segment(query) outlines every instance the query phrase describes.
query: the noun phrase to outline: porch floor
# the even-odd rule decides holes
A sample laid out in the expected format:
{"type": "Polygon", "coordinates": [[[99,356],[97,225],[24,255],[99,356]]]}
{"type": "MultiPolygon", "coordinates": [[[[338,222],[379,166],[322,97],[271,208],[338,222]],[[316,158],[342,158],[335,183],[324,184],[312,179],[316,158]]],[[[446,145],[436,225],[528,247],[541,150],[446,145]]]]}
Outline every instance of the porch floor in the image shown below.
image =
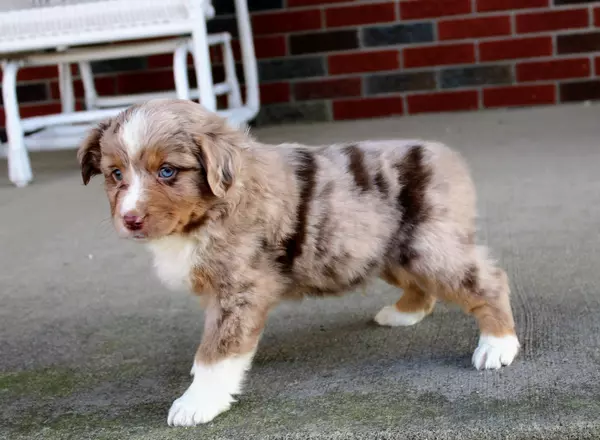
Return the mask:
{"type": "Polygon", "coordinates": [[[88,187],[82,186],[74,151],[32,154],[35,182],[21,191],[9,186],[5,161],[0,164],[0,438],[16,439],[67,438],[192,439],[305,439],[581,439],[600,438],[600,251],[598,231],[600,215],[600,107],[577,106],[435,115],[353,122],[272,127],[254,132],[264,142],[295,141],[316,144],[372,138],[425,138],[445,141],[463,153],[477,182],[480,214],[480,241],[488,244],[511,278],[513,308],[523,350],[512,365],[499,371],[477,372],[469,363],[479,335],[474,320],[455,308],[439,304],[430,318],[411,328],[379,328],[370,322],[376,311],[398,298],[398,292],[380,282],[340,299],[311,300],[283,305],[272,314],[244,392],[232,409],[208,424],[191,429],[169,428],[165,422],[170,404],[190,383],[189,371],[202,328],[201,311],[194,296],[164,291],[153,276],[146,248],[119,240],[110,225],[108,207],[99,177],[88,187]]]}

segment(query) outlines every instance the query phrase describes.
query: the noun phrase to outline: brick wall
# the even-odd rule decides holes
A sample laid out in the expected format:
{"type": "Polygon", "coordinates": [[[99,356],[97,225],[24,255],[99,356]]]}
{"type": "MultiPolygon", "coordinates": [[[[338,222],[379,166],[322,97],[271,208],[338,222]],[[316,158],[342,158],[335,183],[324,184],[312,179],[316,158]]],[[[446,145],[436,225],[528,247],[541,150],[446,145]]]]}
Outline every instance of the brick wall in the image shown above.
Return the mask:
{"type": "MultiPolygon", "coordinates": [[[[262,109],[256,123],[264,124],[301,120],[336,120],[431,112],[551,104],[600,98],[600,1],[572,0],[314,0],[249,0],[260,75],[262,109]]],[[[173,88],[170,54],[146,58],[102,62],[94,64],[99,92],[104,94],[145,92],[173,88]]],[[[31,116],[59,109],[55,68],[24,69],[20,75],[19,96],[22,102],[22,115],[31,116]]],[[[228,30],[236,34],[232,0],[212,0],[219,14],[209,25],[211,31],[228,30]]],[[[222,67],[216,63],[214,72],[216,81],[223,77],[222,67]]],[[[81,98],[81,83],[77,80],[76,91],[81,98]]]]}

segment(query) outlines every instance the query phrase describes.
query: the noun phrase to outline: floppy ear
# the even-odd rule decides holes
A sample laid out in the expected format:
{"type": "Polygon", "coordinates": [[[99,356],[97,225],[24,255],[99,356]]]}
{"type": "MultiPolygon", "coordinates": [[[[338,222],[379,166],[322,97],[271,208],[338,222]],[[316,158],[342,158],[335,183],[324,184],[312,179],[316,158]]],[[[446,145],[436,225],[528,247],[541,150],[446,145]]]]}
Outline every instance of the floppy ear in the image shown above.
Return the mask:
{"type": "Polygon", "coordinates": [[[233,185],[240,169],[240,159],[237,147],[234,145],[235,137],[225,133],[209,133],[196,135],[194,139],[200,151],[201,165],[205,168],[207,176],[208,183],[214,195],[221,198],[225,196],[228,191],[233,185]]]}
{"type": "Polygon", "coordinates": [[[78,149],[77,156],[81,169],[81,173],[84,185],[87,185],[93,176],[101,173],[100,165],[101,155],[100,140],[104,132],[109,125],[109,122],[103,122],[91,130],[78,149]]]}

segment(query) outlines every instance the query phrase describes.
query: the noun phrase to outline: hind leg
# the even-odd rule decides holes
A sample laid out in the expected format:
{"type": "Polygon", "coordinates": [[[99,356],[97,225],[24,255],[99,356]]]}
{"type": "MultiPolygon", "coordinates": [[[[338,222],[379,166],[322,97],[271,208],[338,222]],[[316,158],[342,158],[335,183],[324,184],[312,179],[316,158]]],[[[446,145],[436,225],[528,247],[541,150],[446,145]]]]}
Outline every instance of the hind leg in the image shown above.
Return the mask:
{"type": "Polygon", "coordinates": [[[515,330],[515,326],[509,298],[510,292],[506,273],[492,264],[484,256],[477,256],[476,260],[463,275],[461,281],[455,286],[442,286],[438,293],[440,298],[460,305],[466,313],[472,314],[476,318],[480,331],[479,343],[472,357],[472,363],[478,369],[498,369],[506,365],[510,365],[518,353],[520,346],[515,330]]]}
{"type": "Polygon", "coordinates": [[[385,275],[381,277],[387,281],[387,282],[403,290],[403,295],[394,305],[386,306],[379,311],[374,319],[379,325],[386,326],[408,326],[413,325],[419,322],[425,317],[432,312],[436,301],[435,297],[427,293],[421,289],[416,281],[389,272],[385,275]]]}

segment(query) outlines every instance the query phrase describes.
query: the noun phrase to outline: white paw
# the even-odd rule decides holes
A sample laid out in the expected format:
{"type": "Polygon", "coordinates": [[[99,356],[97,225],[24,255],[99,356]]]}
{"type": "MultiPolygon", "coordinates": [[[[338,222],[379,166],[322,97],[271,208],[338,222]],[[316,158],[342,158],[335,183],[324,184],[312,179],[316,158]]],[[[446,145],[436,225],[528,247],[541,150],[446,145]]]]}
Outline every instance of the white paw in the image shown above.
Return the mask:
{"type": "Polygon", "coordinates": [[[396,307],[393,305],[391,306],[387,306],[381,309],[377,314],[374,319],[379,325],[386,326],[411,326],[421,321],[426,315],[425,311],[421,311],[410,313],[398,311],[396,307]]]}
{"type": "Polygon", "coordinates": [[[518,339],[515,335],[510,335],[502,337],[498,337],[481,334],[478,346],[474,352],[472,358],[473,364],[477,370],[486,369],[498,369],[503,366],[510,365],[518,353],[520,346],[518,339]]]}
{"type": "Polygon", "coordinates": [[[182,396],[173,402],[168,415],[168,425],[173,426],[193,426],[211,421],[220,414],[230,409],[231,404],[235,402],[234,395],[240,394],[245,372],[249,370],[254,351],[243,355],[227,358],[213,364],[195,363],[190,373],[194,378],[192,383],[182,396]]]}
{"type": "Polygon", "coordinates": [[[168,424],[171,426],[193,426],[211,421],[220,414],[230,409],[231,403],[235,402],[232,396],[228,392],[216,393],[206,393],[202,393],[202,390],[196,389],[192,386],[179,398],[173,402],[168,415],[168,424]]]}

